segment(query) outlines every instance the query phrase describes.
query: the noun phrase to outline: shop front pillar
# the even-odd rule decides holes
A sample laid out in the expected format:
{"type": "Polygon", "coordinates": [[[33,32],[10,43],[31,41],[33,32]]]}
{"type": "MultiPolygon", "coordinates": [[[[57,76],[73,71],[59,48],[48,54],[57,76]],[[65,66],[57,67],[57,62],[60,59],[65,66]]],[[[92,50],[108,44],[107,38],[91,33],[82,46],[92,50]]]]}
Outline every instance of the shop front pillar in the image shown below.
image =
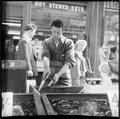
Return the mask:
{"type": "Polygon", "coordinates": [[[25,1],[23,4],[23,22],[22,27],[23,25],[22,30],[23,33],[23,28],[28,24],[31,22],[31,1],[25,1]]]}
{"type": "Polygon", "coordinates": [[[104,8],[104,2],[91,2],[91,6],[89,8],[90,10],[88,11],[90,11],[89,26],[88,44],[88,55],[90,59],[91,65],[92,70],[94,71],[95,77],[100,77],[100,74],[98,68],[100,63],[99,48],[101,47],[103,40],[103,38],[104,34],[103,36],[104,26],[103,22],[104,20],[103,14],[104,8]]]}

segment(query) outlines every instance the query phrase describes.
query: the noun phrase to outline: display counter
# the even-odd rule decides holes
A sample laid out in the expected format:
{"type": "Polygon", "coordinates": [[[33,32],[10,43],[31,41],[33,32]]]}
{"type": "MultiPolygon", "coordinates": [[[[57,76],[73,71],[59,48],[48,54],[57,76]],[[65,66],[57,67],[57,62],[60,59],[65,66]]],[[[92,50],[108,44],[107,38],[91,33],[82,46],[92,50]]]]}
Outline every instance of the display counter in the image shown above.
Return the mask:
{"type": "Polygon", "coordinates": [[[119,90],[118,84],[114,84],[116,85],[85,85],[84,88],[84,93],[98,93],[96,94],[101,93],[106,93],[110,90],[117,90],[115,91],[119,90]]]}
{"type": "MultiPolygon", "coordinates": [[[[13,107],[16,105],[20,105],[23,109],[23,114],[20,115],[28,116],[35,115],[57,115],[66,113],[66,109],[65,108],[64,113],[60,112],[56,113],[52,105],[51,100],[55,103],[54,100],[56,99],[58,102],[59,104],[58,98],[59,98],[64,101],[63,102],[63,103],[68,106],[65,101],[67,100],[68,103],[73,106],[74,105],[74,107],[77,102],[78,103],[79,99],[83,99],[79,101],[81,102],[82,100],[85,104],[85,105],[89,107],[91,105],[91,106],[96,105],[96,107],[98,103],[95,102],[89,103],[89,100],[94,100],[94,99],[101,103],[103,103],[99,101],[103,100],[104,101],[102,102],[107,101],[109,108],[105,107],[106,108],[106,112],[105,113],[101,112],[101,113],[94,110],[93,109],[94,114],[93,115],[91,111],[90,114],[85,116],[96,116],[94,115],[101,116],[105,116],[103,115],[112,116],[118,116],[117,111],[115,113],[114,110],[116,110],[117,110],[117,106],[113,106],[113,102],[111,102],[110,95],[113,95],[113,91],[115,95],[117,93],[118,93],[119,88],[118,85],[95,85],[85,84],[87,85],[82,85],[78,87],[64,87],[66,86],[58,87],[53,86],[49,87],[43,87],[39,93],[38,88],[37,86],[30,86],[30,93],[14,93],[13,96],[13,107]],[[73,99],[73,101],[75,104],[73,104],[68,100],[73,99]],[[91,104],[93,103],[94,103],[93,105],[91,104]],[[88,102],[84,102],[87,101],[88,101],[88,102]],[[113,107],[114,109],[113,111],[113,107]],[[63,96],[63,99],[62,98],[63,96]],[[97,113],[99,114],[96,114],[97,113]]],[[[79,110],[72,110],[74,112],[69,112],[69,114],[72,115],[76,115],[76,114],[80,115],[81,112],[84,116],[84,113],[87,114],[89,114],[79,110]],[[80,112],[80,113],[77,112],[81,111],[80,112]]],[[[115,101],[116,105],[118,102],[118,94],[117,96],[117,101],[115,101]]],[[[14,116],[15,116],[14,112],[13,115],[14,116]]],[[[102,108],[101,106],[100,111],[102,108]]],[[[105,106],[103,105],[102,105],[103,107],[105,106]]],[[[72,109],[68,110],[70,111],[72,109]]],[[[62,108],[64,107],[63,105],[62,108]]],[[[86,108],[85,106],[84,109],[86,108]]],[[[114,100],[116,100],[115,98],[114,100]]],[[[62,104],[61,102],[60,104],[62,104]]],[[[59,106],[58,104],[57,106],[59,106]]],[[[112,99],[113,101],[113,98],[112,99]]]]}
{"type": "MultiPolygon", "coordinates": [[[[102,97],[106,99],[107,99],[107,103],[109,103],[109,109],[111,109],[111,112],[110,113],[113,113],[109,115],[109,114],[107,116],[118,116],[118,106],[117,108],[118,102],[118,85],[93,85],[85,84],[87,85],[82,85],[78,87],[57,87],[53,86],[49,87],[43,87],[41,91],[39,93],[38,88],[39,87],[36,87],[30,86],[30,90],[35,94],[40,95],[41,99],[41,102],[43,106],[46,111],[46,115],[56,115],[56,113],[53,108],[48,98],[50,96],[52,96],[52,98],[57,97],[58,94],[58,97],[62,97],[59,95],[61,95],[66,98],[65,96],[67,95],[67,100],[69,96],[70,97],[74,96],[79,97],[83,97],[81,96],[85,97],[85,99],[88,97],[92,99],[92,97],[97,97],[98,100],[102,99],[100,98],[102,97]],[[115,102],[111,100],[115,99],[113,98],[117,98],[114,100],[116,100],[115,102]],[[117,97],[114,96],[117,95],[117,97]],[[48,107],[45,106],[47,105],[48,107]],[[114,111],[113,109],[114,107],[114,111]],[[45,101],[46,100],[48,101],[45,101]],[[113,106],[114,105],[116,106],[113,106]]],[[[101,116],[105,116],[104,114],[101,114],[101,116]]],[[[75,115],[75,113],[72,113],[72,115],[75,115]]],[[[100,116],[99,113],[98,116],[100,116]]],[[[94,116],[96,115],[91,115],[94,116]]],[[[90,114],[89,116],[91,116],[90,114]]]]}

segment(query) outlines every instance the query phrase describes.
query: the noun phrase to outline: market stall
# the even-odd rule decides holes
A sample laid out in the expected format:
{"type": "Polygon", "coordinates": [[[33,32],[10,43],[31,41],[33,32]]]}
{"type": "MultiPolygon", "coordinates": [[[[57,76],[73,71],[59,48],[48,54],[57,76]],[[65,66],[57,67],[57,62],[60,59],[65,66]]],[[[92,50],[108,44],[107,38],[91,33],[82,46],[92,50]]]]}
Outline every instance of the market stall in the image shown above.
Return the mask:
{"type": "MultiPolygon", "coordinates": [[[[13,93],[13,95],[11,97],[11,103],[5,103],[2,105],[12,105],[10,106],[11,114],[7,116],[27,116],[44,115],[77,115],[96,116],[107,116],[109,117],[116,116],[117,118],[118,114],[118,101],[119,103],[118,94],[118,85],[113,85],[109,86],[105,85],[90,85],[88,84],[83,86],[77,87],[53,87],[55,86],[47,87],[43,87],[40,92],[38,89],[38,87],[34,86],[30,86],[30,89],[31,93],[13,93]]],[[[5,106],[1,108],[4,110],[6,110],[4,108],[5,106]]],[[[5,112],[3,116],[6,116],[6,114],[5,112]]]]}
{"type": "MultiPolygon", "coordinates": [[[[67,24],[66,25],[64,34],[70,38],[77,34],[81,38],[83,32],[86,32],[88,35],[88,55],[90,58],[92,69],[94,69],[94,73],[100,69],[99,72],[100,76],[86,78],[86,84],[81,84],[78,86],[73,86],[69,87],[65,86],[46,86],[42,82],[42,75],[36,79],[27,80],[26,75],[26,65],[24,61],[13,60],[3,61],[2,64],[2,117],[15,116],[21,116],[60,115],[72,115],[93,116],[97,116],[118,117],[119,93],[119,87],[118,83],[119,79],[118,75],[119,73],[118,68],[118,52],[117,45],[119,40],[118,35],[118,23],[114,23],[119,17],[115,15],[119,12],[112,13],[107,11],[105,13],[105,21],[103,19],[103,11],[101,10],[103,7],[101,3],[93,2],[89,4],[85,2],[84,4],[82,3],[77,4],[62,2],[63,3],[57,2],[30,2],[24,5],[25,9],[24,10],[24,23],[23,25],[31,21],[37,24],[39,29],[39,35],[44,34],[46,37],[50,35],[50,27],[47,25],[55,18],[59,18],[63,17],[63,21],[67,24]],[[116,52],[113,53],[114,49],[112,51],[111,58],[104,62],[101,59],[101,66],[99,67],[98,59],[98,55],[102,58],[102,53],[107,55],[107,48],[100,46],[101,39],[106,39],[109,35],[109,39],[111,43],[115,42],[116,52]],[[105,27],[104,34],[100,31],[103,31],[103,21],[104,21],[105,27]],[[98,51],[99,45],[102,49],[99,54],[98,51]],[[113,25],[117,28],[114,28],[112,29],[113,25]],[[39,83],[43,85],[38,86],[39,83]],[[112,36],[110,35],[112,30],[112,36]],[[35,83],[38,81],[38,84],[35,83]],[[115,58],[115,60],[111,60],[115,58]]],[[[36,49],[38,57],[37,66],[38,72],[42,74],[44,70],[43,62],[40,56],[41,52],[37,52],[42,50],[42,42],[38,42],[36,46],[33,43],[33,47],[36,49]]],[[[104,10],[110,7],[112,3],[107,3],[104,10]]],[[[113,7],[115,10],[118,3],[115,3],[113,7]]],[[[108,45],[112,46],[111,44],[108,45]]]]}

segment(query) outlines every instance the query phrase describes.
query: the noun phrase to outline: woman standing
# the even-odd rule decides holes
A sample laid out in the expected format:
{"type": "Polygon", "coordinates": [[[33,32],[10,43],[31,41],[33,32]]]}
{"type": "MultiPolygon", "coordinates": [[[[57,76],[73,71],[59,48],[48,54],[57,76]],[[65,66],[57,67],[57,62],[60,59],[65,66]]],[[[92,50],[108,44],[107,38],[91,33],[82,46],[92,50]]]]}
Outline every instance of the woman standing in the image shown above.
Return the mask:
{"type": "Polygon", "coordinates": [[[86,77],[86,72],[88,71],[92,73],[90,65],[87,61],[88,60],[84,57],[83,53],[85,50],[87,46],[87,41],[85,40],[78,40],[75,45],[75,52],[76,66],[75,66],[71,69],[71,73],[73,81],[73,85],[78,86],[81,84],[84,84],[85,82],[84,78],[86,77]]]}

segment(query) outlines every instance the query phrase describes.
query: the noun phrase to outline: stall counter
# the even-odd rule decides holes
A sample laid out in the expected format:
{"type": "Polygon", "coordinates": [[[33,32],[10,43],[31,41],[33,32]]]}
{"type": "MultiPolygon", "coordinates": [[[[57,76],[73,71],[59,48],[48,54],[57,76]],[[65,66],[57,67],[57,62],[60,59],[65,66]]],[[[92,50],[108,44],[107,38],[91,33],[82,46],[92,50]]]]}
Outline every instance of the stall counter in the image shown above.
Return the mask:
{"type": "Polygon", "coordinates": [[[115,91],[119,90],[118,84],[114,85],[90,85],[86,84],[84,87],[83,92],[86,93],[98,93],[96,94],[101,93],[106,93],[110,90],[117,90],[115,91]]]}

